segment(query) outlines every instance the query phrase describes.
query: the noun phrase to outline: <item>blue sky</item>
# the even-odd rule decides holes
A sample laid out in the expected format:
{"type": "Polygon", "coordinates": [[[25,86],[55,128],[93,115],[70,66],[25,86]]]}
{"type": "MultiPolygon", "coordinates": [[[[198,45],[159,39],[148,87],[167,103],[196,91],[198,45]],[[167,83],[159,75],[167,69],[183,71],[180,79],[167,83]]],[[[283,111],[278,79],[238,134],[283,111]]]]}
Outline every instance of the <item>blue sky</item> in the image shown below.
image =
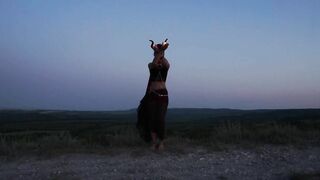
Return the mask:
{"type": "Polygon", "coordinates": [[[320,108],[320,29],[320,0],[282,0],[206,1],[202,0],[186,1],[154,1],[148,0],[134,1],[116,0],[112,1],[50,0],[0,0],[0,108],[31,108],[93,110],[111,110],[135,108],[144,94],[148,77],[147,65],[152,59],[152,52],[149,46],[149,38],[159,42],[168,37],[170,46],[165,54],[171,65],[168,76],[167,86],[170,97],[170,107],[195,107],[251,109],[268,108],[320,108]]]}

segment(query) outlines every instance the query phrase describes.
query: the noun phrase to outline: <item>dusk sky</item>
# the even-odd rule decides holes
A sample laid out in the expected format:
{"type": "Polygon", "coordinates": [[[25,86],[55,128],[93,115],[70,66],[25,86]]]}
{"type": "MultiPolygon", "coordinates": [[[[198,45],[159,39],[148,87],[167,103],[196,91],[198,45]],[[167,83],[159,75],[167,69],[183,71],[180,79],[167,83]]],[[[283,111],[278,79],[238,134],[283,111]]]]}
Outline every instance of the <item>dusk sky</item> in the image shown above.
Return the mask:
{"type": "Polygon", "coordinates": [[[149,38],[159,43],[168,37],[170,45],[166,52],[166,56],[171,66],[168,74],[167,85],[170,101],[168,107],[229,108],[250,109],[273,108],[320,108],[320,0],[218,0],[175,0],[154,1],[150,0],[85,0],[0,0],[0,108],[55,109],[82,110],[122,110],[136,108],[144,94],[149,74],[147,64],[153,59],[153,53],[150,47],[149,38]]]}

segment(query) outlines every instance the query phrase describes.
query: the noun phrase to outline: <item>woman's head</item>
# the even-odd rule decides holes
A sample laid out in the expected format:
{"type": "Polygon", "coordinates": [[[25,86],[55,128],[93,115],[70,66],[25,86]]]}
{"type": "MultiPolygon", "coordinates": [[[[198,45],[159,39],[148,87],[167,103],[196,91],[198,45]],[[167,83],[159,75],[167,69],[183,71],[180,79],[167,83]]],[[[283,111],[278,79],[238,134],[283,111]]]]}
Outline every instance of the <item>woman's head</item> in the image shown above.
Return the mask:
{"type": "Polygon", "coordinates": [[[157,54],[164,54],[164,51],[168,48],[169,44],[168,42],[167,44],[167,40],[169,39],[166,39],[165,41],[160,44],[158,44],[154,45],[154,41],[150,40],[149,40],[151,43],[151,47],[154,51],[155,56],[157,54]]]}

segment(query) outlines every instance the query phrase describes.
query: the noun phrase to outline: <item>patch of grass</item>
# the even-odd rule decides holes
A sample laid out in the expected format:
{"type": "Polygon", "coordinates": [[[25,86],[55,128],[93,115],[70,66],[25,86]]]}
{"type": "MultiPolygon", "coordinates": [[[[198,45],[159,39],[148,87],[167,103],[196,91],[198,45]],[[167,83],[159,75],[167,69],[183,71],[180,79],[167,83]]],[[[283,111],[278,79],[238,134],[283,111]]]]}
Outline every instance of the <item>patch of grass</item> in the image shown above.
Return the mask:
{"type": "Polygon", "coordinates": [[[200,125],[187,124],[178,126],[176,125],[172,127],[169,126],[168,130],[171,136],[177,137],[181,137],[187,139],[196,144],[210,146],[217,146],[227,144],[233,144],[237,145],[246,144],[294,144],[292,145],[306,144],[319,145],[320,140],[320,126],[307,129],[301,127],[294,123],[286,123],[264,122],[253,122],[255,123],[226,121],[218,123],[214,124],[200,125]]]}
{"type": "Polygon", "coordinates": [[[320,172],[316,172],[318,173],[294,173],[290,176],[290,180],[319,180],[320,178],[320,172]]]}
{"type": "MultiPolygon", "coordinates": [[[[45,154],[71,152],[109,152],[110,149],[125,148],[145,148],[149,146],[139,137],[138,132],[132,119],[122,119],[118,121],[104,120],[85,120],[83,117],[78,120],[60,120],[64,115],[59,113],[59,118],[55,122],[53,115],[49,121],[40,120],[14,121],[0,122],[0,156],[14,156],[29,153],[45,154]]],[[[176,121],[167,121],[166,127],[166,132],[167,138],[165,143],[168,151],[179,153],[186,153],[186,147],[199,146],[203,146],[215,150],[221,150],[231,146],[254,146],[266,144],[295,145],[299,146],[307,145],[320,146],[320,119],[298,119],[282,121],[272,120],[227,120],[212,121],[208,120],[202,121],[184,121],[179,119],[176,121]]],[[[95,116],[94,112],[89,115],[95,116]]]]}
{"type": "Polygon", "coordinates": [[[25,131],[26,132],[8,133],[4,134],[0,134],[0,155],[4,155],[15,156],[21,153],[41,153],[45,152],[50,153],[57,151],[64,151],[68,149],[78,148],[80,144],[78,140],[71,136],[69,132],[59,131],[55,132],[55,131],[25,131]]]}

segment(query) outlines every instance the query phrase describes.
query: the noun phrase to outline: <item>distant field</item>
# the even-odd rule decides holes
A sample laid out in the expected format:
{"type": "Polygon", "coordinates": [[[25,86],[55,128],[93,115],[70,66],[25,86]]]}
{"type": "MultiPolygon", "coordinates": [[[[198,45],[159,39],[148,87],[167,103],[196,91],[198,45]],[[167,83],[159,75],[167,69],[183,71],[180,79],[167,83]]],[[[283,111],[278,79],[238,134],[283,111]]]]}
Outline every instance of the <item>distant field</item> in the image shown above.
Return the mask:
{"type": "MultiPolygon", "coordinates": [[[[25,111],[23,110],[0,110],[0,155],[18,155],[22,153],[53,153],[82,151],[99,151],[109,149],[115,147],[120,148],[148,146],[139,138],[135,127],[136,117],[136,110],[120,111],[62,111],[40,110],[25,111]]],[[[298,146],[320,146],[320,109],[300,109],[278,110],[243,110],[221,109],[170,109],[167,116],[167,144],[179,150],[179,147],[190,145],[199,146],[205,146],[214,150],[218,150],[229,145],[252,146],[267,144],[288,144],[298,146]]]]}

